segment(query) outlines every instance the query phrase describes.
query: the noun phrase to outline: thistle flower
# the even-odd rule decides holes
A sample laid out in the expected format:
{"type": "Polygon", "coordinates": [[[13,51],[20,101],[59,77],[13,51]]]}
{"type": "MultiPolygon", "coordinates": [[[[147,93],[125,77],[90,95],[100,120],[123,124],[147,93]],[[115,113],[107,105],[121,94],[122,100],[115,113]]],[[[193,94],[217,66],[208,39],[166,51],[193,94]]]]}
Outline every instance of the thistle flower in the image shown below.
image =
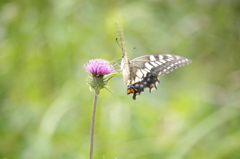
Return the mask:
{"type": "Polygon", "coordinates": [[[84,65],[85,70],[87,70],[92,76],[88,82],[89,85],[95,90],[99,90],[103,88],[107,84],[108,80],[109,79],[104,78],[105,76],[110,74],[114,72],[113,66],[110,65],[110,62],[107,61],[102,59],[92,59],[94,60],[90,60],[87,64],[84,65]]]}
{"type": "Polygon", "coordinates": [[[108,61],[101,59],[92,59],[94,60],[90,60],[89,63],[85,64],[84,67],[88,72],[96,76],[107,75],[113,72],[113,68],[112,67],[109,63],[108,61]]]}

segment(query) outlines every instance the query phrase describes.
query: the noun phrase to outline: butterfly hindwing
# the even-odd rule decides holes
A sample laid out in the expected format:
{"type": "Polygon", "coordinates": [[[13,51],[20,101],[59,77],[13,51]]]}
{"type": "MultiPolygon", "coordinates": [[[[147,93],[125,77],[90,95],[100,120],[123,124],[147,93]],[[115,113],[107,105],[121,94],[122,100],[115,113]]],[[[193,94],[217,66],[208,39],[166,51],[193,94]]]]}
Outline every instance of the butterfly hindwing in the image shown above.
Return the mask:
{"type": "Polygon", "coordinates": [[[155,55],[147,55],[135,58],[130,61],[130,68],[134,68],[138,71],[139,69],[144,72],[144,71],[149,72],[153,75],[160,76],[168,73],[181,66],[187,65],[188,64],[192,61],[184,57],[178,55],[168,54],[157,54],[155,55]]]}
{"type": "Polygon", "coordinates": [[[158,76],[161,76],[170,72],[181,66],[187,65],[188,64],[192,61],[184,57],[178,55],[166,54],[157,54],[155,55],[147,55],[135,58],[129,62],[129,68],[128,87],[128,91],[127,89],[128,94],[133,94],[133,99],[136,99],[136,96],[140,94],[140,93],[144,91],[144,88],[149,88],[150,93],[152,89],[157,89],[157,85],[160,81],[159,82],[158,76]]]}

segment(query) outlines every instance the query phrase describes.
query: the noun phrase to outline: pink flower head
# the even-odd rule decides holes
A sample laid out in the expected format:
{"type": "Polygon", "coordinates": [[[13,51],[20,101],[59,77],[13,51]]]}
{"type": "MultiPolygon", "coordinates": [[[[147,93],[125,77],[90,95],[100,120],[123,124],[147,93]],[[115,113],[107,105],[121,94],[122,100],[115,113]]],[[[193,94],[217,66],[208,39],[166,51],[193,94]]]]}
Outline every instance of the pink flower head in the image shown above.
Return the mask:
{"type": "Polygon", "coordinates": [[[105,60],[101,59],[94,59],[92,60],[91,60],[86,64],[84,66],[85,69],[90,73],[96,76],[107,75],[113,72],[113,69],[109,62],[105,60]]]}

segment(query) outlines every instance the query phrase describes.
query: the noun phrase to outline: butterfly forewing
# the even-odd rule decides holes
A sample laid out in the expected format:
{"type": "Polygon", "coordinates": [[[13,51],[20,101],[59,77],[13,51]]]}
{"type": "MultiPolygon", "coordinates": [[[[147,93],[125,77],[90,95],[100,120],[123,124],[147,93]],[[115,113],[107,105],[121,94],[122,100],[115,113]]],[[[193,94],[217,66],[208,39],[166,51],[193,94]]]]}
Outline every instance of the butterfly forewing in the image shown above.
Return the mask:
{"type": "Polygon", "coordinates": [[[127,52],[125,46],[124,38],[122,29],[116,24],[116,27],[119,38],[117,38],[117,41],[120,43],[118,43],[121,48],[122,52],[121,71],[122,69],[123,79],[124,83],[128,85],[130,84],[130,78],[131,72],[130,63],[127,56],[127,52]]]}

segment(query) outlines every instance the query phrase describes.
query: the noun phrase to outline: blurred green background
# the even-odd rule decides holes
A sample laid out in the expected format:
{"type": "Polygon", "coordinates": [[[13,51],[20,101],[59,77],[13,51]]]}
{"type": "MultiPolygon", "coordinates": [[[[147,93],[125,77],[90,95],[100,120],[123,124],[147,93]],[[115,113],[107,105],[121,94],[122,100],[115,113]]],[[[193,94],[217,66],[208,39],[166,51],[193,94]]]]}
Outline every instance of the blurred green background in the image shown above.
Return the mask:
{"type": "Polygon", "coordinates": [[[121,51],[115,40],[116,36],[115,23],[123,27],[129,59],[147,54],[155,54],[170,53],[184,56],[192,60],[192,64],[182,67],[167,75],[159,78],[161,82],[158,86],[158,90],[151,93],[147,91],[134,101],[131,96],[126,96],[126,87],[123,83],[121,76],[116,76],[109,82],[108,87],[116,96],[112,95],[106,89],[101,91],[97,107],[95,135],[94,159],[101,159],[236,159],[240,159],[240,9],[240,1],[234,0],[184,0],[180,1],[170,0],[126,1],[48,0],[20,1],[0,1],[0,159],[88,159],[89,147],[89,133],[93,94],[86,83],[89,75],[83,68],[83,64],[91,59],[100,58],[112,61],[121,59],[121,51]]]}

